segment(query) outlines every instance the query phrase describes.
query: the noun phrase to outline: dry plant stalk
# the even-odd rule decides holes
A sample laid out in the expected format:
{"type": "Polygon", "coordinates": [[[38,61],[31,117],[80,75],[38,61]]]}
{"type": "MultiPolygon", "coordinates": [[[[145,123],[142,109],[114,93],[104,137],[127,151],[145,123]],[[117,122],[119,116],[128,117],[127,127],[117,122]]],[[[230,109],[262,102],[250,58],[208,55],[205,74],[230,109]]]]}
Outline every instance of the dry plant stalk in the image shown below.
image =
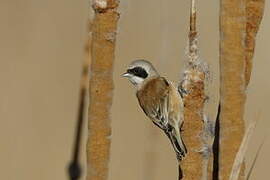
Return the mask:
{"type": "Polygon", "coordinates": [[[95,15],[91,29],[92,34],[91,53],[90,85],[89,88],[89,114],[88,129],[89,131],[87,147],[87,161],[88,167],[86,180],[106,180],[108,177],[108,166],[110,154],[111,134],[111,127],[110,110],[112,102],[113,92],[113,67],[117,24],[119,17],[119,13],[116,11],[119,3],[117,0],[93,0],[93,7],[95,11],[95,15]]]}
{"type": "MultiPolygon", "coordinates": [[[[219,179],[229,179],[234,161],[241,144],[245,130],[244,119],[243,121],[244,111],[244,106],[246,98],[245,91],[248,85],[250,78],[252,66],[252,60],[254,52],[255,43],[255,39],[263,14],[264,0],[241,0],[237,1],[225,0],[221,0],[220,21],[220,74],[221,85],[220,90],[220,104],[221,108],[220,117],[220,138],[219,179]]],[[[244,168],[244,163],[242,163],[240,175],[238,179],[245,179],[244,168]]]]}
{"type": "Polygon", "coordinates": [[[229,180],[238,180],[239,175],[241,168],[241,166],[244,160],[244,157],[246,153],[248,146],[249,143],[252,135],[253,135],[256,126],[256,122],[258,121],[253,121],[249,126],[247,130],[246,131],[241,144],[238,152],[237,153],[232,169],[229,180]]]}
{"type": "Polygon", "coordinates": [[[185,69],[182,82],[181,82],[178,90],[184,92],[183,101],[184,99],[184,122],[182,135],[185,143],[187,147],[188,151],[187,157],[182,161],[180,163],[183,174],[185,180],[192,180],[207,179],[207,169],[210,151],[208,150],[210,149],[207,141],[209,133],[207,128],[205,128],[207,123],[205,122],[203,110],[204,110],[204,104],[206,99],[205,88],[205,84],[207,76],[207,65],[199,58],[198,53],[197,37],[196,22],[196,13],[195,0],[191,0],[190,20],[190,24],[188,58],[188,63],[185,69]]]}
{"type": "Polygon", "coordinates": [[[265,0],[246,0],[246,14],[247,18],[246,31],[246,37],[245,41],[246,47],[246,73],[245,71],[246,86],[247,86],[250,80],[251,73],[252,69],[252,61],[254,53],[255,45],[255,41],[256,37],[262,18],[264,10],[264,8],[265,0]]]}
{"type": "Polygon", "coordinates": [[[246,174],[246,180],[249,180],[254,169],[257,162],[259,156],[261,152],[261,151],[266,139],[265,138],[267,137],[264,137],[258,149],[255,154],[255,158],[253,160],[251,164],[251,166],[247,173],[246,172],[247,176],[246,174]]]}
{"type": "MultiPolygon", "coordinates": [[[[245,88],[245,45],[246,23],[245,4],[246,0],[230,1],[232,0],[221,0],[220,17],[220,118],[220,137],[219,174],[219,180],[227,180],[229,178],[233,163],[241,143],[244,134],[245,128],[243,117],[244,113],[244,104],[246,99],[245,88]]],[[[244,169],[243,167],[239,179],[244,179],[244,169]]]]}
{"type": "MultiPolygon", "coordinates": [[[[254,53],[256,36],[261,22],[264,10],[264,5],[265,1],[263,0],[247,0],[246,3],[246,35],[245,40],[246,52],[245,83],[247,89],[250,79],[252,68],[252,61],[254,53]]],[[[256,123],[256,121],[250,124],[248,129],[243,138],[241,145],[235,158],[230,177],[230,180],[237,180],[239,176],[241,164],[244,162],[244,158],[249,141],[250,138],[253,133],[256,123]]]]}

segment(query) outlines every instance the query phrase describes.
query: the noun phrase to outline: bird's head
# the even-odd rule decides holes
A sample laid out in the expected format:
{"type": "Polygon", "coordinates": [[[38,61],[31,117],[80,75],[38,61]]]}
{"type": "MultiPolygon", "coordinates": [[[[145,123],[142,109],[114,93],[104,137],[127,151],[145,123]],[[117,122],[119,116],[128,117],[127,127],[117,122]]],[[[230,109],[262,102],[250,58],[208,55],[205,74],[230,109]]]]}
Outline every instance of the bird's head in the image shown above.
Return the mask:
{"type": "Polygon", "coordinates": [[[158,72],[155,69],[151,63],[145,60],[143,60],[139,59],[141,60],[136,60],[132,61],[130,65],[129,64],[127,71],[121,76],[128,78],[132,84],[136,85],[134,86],[139,86],[143,83],[145,79],[156,76],[159,76],[158,72]]]}

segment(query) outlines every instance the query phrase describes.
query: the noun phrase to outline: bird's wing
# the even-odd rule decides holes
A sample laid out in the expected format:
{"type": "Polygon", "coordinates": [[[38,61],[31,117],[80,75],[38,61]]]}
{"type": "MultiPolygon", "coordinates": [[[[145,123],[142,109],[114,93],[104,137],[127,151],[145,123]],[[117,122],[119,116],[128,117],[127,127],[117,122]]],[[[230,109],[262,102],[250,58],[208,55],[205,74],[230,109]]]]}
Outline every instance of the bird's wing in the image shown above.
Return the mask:
{"type": "Polygon", "coordinates": [[[168,122],[168,113],[169,97],[169,93],[170,89],[169,84],[165,78],[161,77],[157,77],[148,81],[141,89],[137,91],[137,97],[139,101],[139,103],[141,107],[149,118],[153,120],[154,123],[158,126],[163,129],[167,126],[168,122]]]}
{"type": "Polygon", "coordinates": [[[166,79],[162,77],[158,77],[150,80],[137,92],[137,96],[139,101],[140,106],[141,106],[145,113],[154,123],[154,124],[163,129],[166,134],[169,138],[177,155],[177,157],[180,161],[184,157],[187,151],[185,145],[182,140],[180,132],[181,120],[181,108],[182,100],[176,89],[173,89],[169,83],[166,79]]]}

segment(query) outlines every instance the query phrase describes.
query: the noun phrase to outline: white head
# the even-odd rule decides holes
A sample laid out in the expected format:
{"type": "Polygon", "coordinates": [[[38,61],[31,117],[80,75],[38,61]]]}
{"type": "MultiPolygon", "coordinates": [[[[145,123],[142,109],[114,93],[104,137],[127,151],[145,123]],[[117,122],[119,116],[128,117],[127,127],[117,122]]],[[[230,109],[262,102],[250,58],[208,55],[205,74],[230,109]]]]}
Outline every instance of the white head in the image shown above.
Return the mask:
{"type": "Polygon", "coordinates": [[[136,86],[140,86],[143,82],[145,79],[156,76],[159,76],[158,72],[155,69],[151,63],[145,60],[134,60],[129,66],[127,70],[128,71],[121,76],[126,77],[131,81],[132,85],[133,84],[136,86]]]}

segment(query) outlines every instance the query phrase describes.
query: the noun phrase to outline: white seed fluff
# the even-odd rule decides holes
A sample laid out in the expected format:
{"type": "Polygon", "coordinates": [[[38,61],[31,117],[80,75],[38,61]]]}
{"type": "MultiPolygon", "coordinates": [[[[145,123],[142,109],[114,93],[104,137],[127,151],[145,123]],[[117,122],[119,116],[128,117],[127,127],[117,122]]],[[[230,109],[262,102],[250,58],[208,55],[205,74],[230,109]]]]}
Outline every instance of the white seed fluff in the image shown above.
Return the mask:
{"type": "Polygon", "coordinates": [[[102,9],[108,8],[107,7],[107,1],[105,0],[94,0],[94,5],[99,8],[102,9]]]}

